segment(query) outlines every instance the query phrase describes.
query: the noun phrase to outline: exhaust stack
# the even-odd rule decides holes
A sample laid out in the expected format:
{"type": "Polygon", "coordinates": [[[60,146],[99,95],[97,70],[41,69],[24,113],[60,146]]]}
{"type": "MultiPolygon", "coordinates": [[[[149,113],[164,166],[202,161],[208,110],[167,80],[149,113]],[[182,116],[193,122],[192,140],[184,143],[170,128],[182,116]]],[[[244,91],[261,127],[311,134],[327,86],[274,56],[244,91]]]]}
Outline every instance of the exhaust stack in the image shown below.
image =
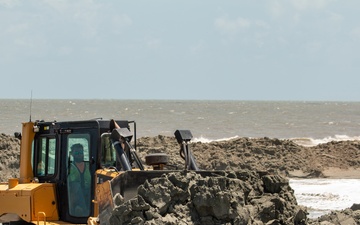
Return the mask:
{"type": "Polygon", "coordinates": [[[34,130],[34,123],[30,121],[30,122],[23,123],[22,130],[21,142],[20,151],[20,174],[19,183],[31,183],[34,177],[31,164],[31,158],[32,144],[35,134],[33,128],[34,130]]]}

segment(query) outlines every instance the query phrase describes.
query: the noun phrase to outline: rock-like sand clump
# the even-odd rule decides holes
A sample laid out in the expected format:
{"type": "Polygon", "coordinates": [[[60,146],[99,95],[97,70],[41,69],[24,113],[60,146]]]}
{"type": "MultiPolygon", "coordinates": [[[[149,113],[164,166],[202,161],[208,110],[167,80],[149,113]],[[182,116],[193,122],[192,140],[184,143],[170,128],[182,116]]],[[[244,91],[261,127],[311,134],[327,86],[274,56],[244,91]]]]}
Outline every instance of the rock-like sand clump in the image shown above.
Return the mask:
{"type": "Polygon", "coordinates": [[[301,207],[297,205],[293,192],[287,180],[283,177],[278,175],[260,174],[247,170],[233,172],[214,173],[213,176],[202,177],[201,175],[194,172],[172,172],[146,182],[139,187],[137,196],[129,201],[123,202],[120,195],[116,196],[117,205],[110,219],[110,224],[151,224],[155,225],[160,224],[206,224],[210,225],[214,224],[305,224],[306,220],[306,213],[301,207]]]}

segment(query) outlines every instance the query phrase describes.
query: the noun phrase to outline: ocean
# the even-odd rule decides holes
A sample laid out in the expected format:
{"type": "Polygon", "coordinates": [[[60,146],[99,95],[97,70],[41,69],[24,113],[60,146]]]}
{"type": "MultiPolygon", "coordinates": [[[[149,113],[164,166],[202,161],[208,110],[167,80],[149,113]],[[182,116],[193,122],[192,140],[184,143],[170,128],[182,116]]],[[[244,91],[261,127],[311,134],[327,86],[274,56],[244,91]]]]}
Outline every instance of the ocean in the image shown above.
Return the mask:
{"type": "MultiPolygon", "coordinates": [[[[330,102],[294,101],[220,101],[198,100],[95,100],[91,99],[87,100],[71,99],[64,100],[40,99],[0,99],[0,133],[11,134],[17,131],[21,131],[21,123],[31,120],[59,121],[66,120],[81,120],[98,118],[136,120],[138,137],[163,135],[172,136],[177,129],[189,129],[194,137],[194,141],[208,142],[218,140],[225,140],[237,137],[266,137],[284,139],[291,139],[299,144],[310,146],[331,141],[344,140],[360,140],[360,102],[330,102]]],[[[315,217],[334,209],[338,209],[338,206],[345,207],[342,203],[346,203],[346,207],[351,207],[350,202],[360,203],[360,199],[355,199],[353,195],[344,197],[349,195],[349,187],[354,194],[358,190],[359,180],[348,180],[347,188],[343,188],[341,193],[336,193],[338,183],[345,183],[341,180],[321,182],[323,181],[313,180],[290,180],[291,184],[295,191],[299,204],[307,206],[311,209],[310,217],[315,217]],[[334,200],[323,203],[327,206],[312,203],[317,202],[325,202],[324,198],[334,200]],[[315,188],[317,184],[321,184],[319,189],[315,188]],[[329,190],[325,195],[322,190],[329,190]],[[349,198],[349,202],[344,201],[349,198]]],[[[359,191],[356,196],[360,196],[359,191]]]]}
{"type": "Polygon", "coordinates": [[[328,213],[332,210],[340,210],[351,207],[355,203],[360,204],[360,179],[330,179],[322,178],[320,179],[292,179],[289,181],[290,185],[294,190],[295,194],[298,204],[306,206],[309,213],[308,218],[316,218],[320,216],[328,213]]]}
{"type": "Polygon", "coordinates": [[[40,120],[53,121],[104,118],[135,120],[138,128],[138,136],[155,136],[159,134],[171,136],[176,129],[190,129],[195,139],[206,141],[225,139],[236,137],[266,137],[284,139],[293,139],[304,144],[312,145],[333,140],[347,140],[360,139],[360,102],[333,102],[267,101],[232,101],[168,100],[44,100],[35,99],[30,100],[0,99],[0,133],[11,134],[21,130],[21,123],[31,120],[40,120]]]}

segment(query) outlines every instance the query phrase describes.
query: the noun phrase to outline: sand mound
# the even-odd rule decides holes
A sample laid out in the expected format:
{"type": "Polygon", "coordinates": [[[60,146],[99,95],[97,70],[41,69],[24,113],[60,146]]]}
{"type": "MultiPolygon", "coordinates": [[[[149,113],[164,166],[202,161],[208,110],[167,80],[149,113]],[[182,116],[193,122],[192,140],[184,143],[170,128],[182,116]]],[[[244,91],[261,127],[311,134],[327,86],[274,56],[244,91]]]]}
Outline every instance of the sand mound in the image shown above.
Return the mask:
{"type": "MultiPolygon", "coordinates": [[[[255,139],[247,138],[240,138],[224,141],[205,143],[191,143],[190,147],[192,150],[200,168],[206,170],[235,170],[244,169],[266,171],[276,174],[280,174],[289,177],[340,177],[336,174],[331,174],[332,171],[341,173],[344,176],[348,174],[356,178],[360,178],[360,141],[351,141],[331,142],[312,147],[305,147],[297,144],[290,140],[286,140],[272,139],[264,137],[255,139]]],[[[179,156],[179,147],[174,137],[159,136],[155,137],[150,137],[140,138],[138,142],[138,151],[142,158],[148,153],[166,152],[170,157],[170,164],[179,168],[183,168],[184,162],[179,156]]]]}
{"type": "Polygon", "coordinates": [[[194,172],[176,172],[165,174],[161,178],[156,178],[146,182],[138,188],[138,195],[134,198],[124,203],[119,194],[115,198],[117,205],[110,218],[110,224],[161,224],[200,224],[267,224],[305,224],[306,219],[306,215],[302,209],[297,205],[295,198],[287,180],[281,176],[275,175],[260,175],[254,172],[244,170],[236,172],[217,174],[210,177],[204,177],[194,172]]]}
{"type": "Polygon", "coordinates": [[[4,182],[8,180],[8,178],[14,177],[18,177],[19,175],[20,147],[20,140],[14,137],[12,137],[2,133],[1,135],[0,133],[0,182],[4,182]]]}

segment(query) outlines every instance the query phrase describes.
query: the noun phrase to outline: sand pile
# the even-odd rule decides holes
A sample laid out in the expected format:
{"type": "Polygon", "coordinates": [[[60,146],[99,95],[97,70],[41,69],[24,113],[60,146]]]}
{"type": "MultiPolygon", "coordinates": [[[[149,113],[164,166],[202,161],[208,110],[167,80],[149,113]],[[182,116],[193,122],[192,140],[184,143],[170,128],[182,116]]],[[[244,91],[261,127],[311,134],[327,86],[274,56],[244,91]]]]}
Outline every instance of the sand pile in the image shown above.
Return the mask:
{"type": "Polygon", "coordinates": [[[116,196],[115,201],[117,205],[111,216],[110,221],[110,225],[121,224],[151,224],[156,225],[167,224],[171,225],[186,224],[205,224],[209,225],[222,224],[306,224],[306,214],[297,204],[293,192],[286,179],[278,175],[260,174],[246,170],[236,172],[216,174],[210,177],[204,177],[194,172],[173,172],[151,180],[146,182],[138,188],[138,196],[124,203],[120,195],[116,196]]]}
{"type": "MultiPolygon", "coordinates": [[[[255,139],[247,138],[240,138],[224,141],[205,143],[191,143],[190,147],[193,152],[198,164],[201,169],[208,170],[234,170],[245,169],[261,171],[267,171],[276,174],[280,174],[289,177],[343,177],[348,174],[353,177],[360,178],[360,141],[351,141],[331,142],[311,147],[305,147],[297,144],[290,140],[286,140],[272,139],[264,137],[255,139]]],[[[184,161],[179,156],[179,146],[174,137],[159,136],[155,137],[150,137],[140,138],[138,142],[138,151],[142,158],[147,154],[151,153],[164,152],[170,156],[170,165],[184,169],[184,161]]]]}
{"type": "Polygon", "coordinates": [[[15,177],[19,177],[19,168],[20,154],[19,156],[20,150],[20,140],[12,136],[6,135],[2,133],[1,135],[0,133],[0,182],[4,182],[8,180],[8,178],[15,177]]]}

